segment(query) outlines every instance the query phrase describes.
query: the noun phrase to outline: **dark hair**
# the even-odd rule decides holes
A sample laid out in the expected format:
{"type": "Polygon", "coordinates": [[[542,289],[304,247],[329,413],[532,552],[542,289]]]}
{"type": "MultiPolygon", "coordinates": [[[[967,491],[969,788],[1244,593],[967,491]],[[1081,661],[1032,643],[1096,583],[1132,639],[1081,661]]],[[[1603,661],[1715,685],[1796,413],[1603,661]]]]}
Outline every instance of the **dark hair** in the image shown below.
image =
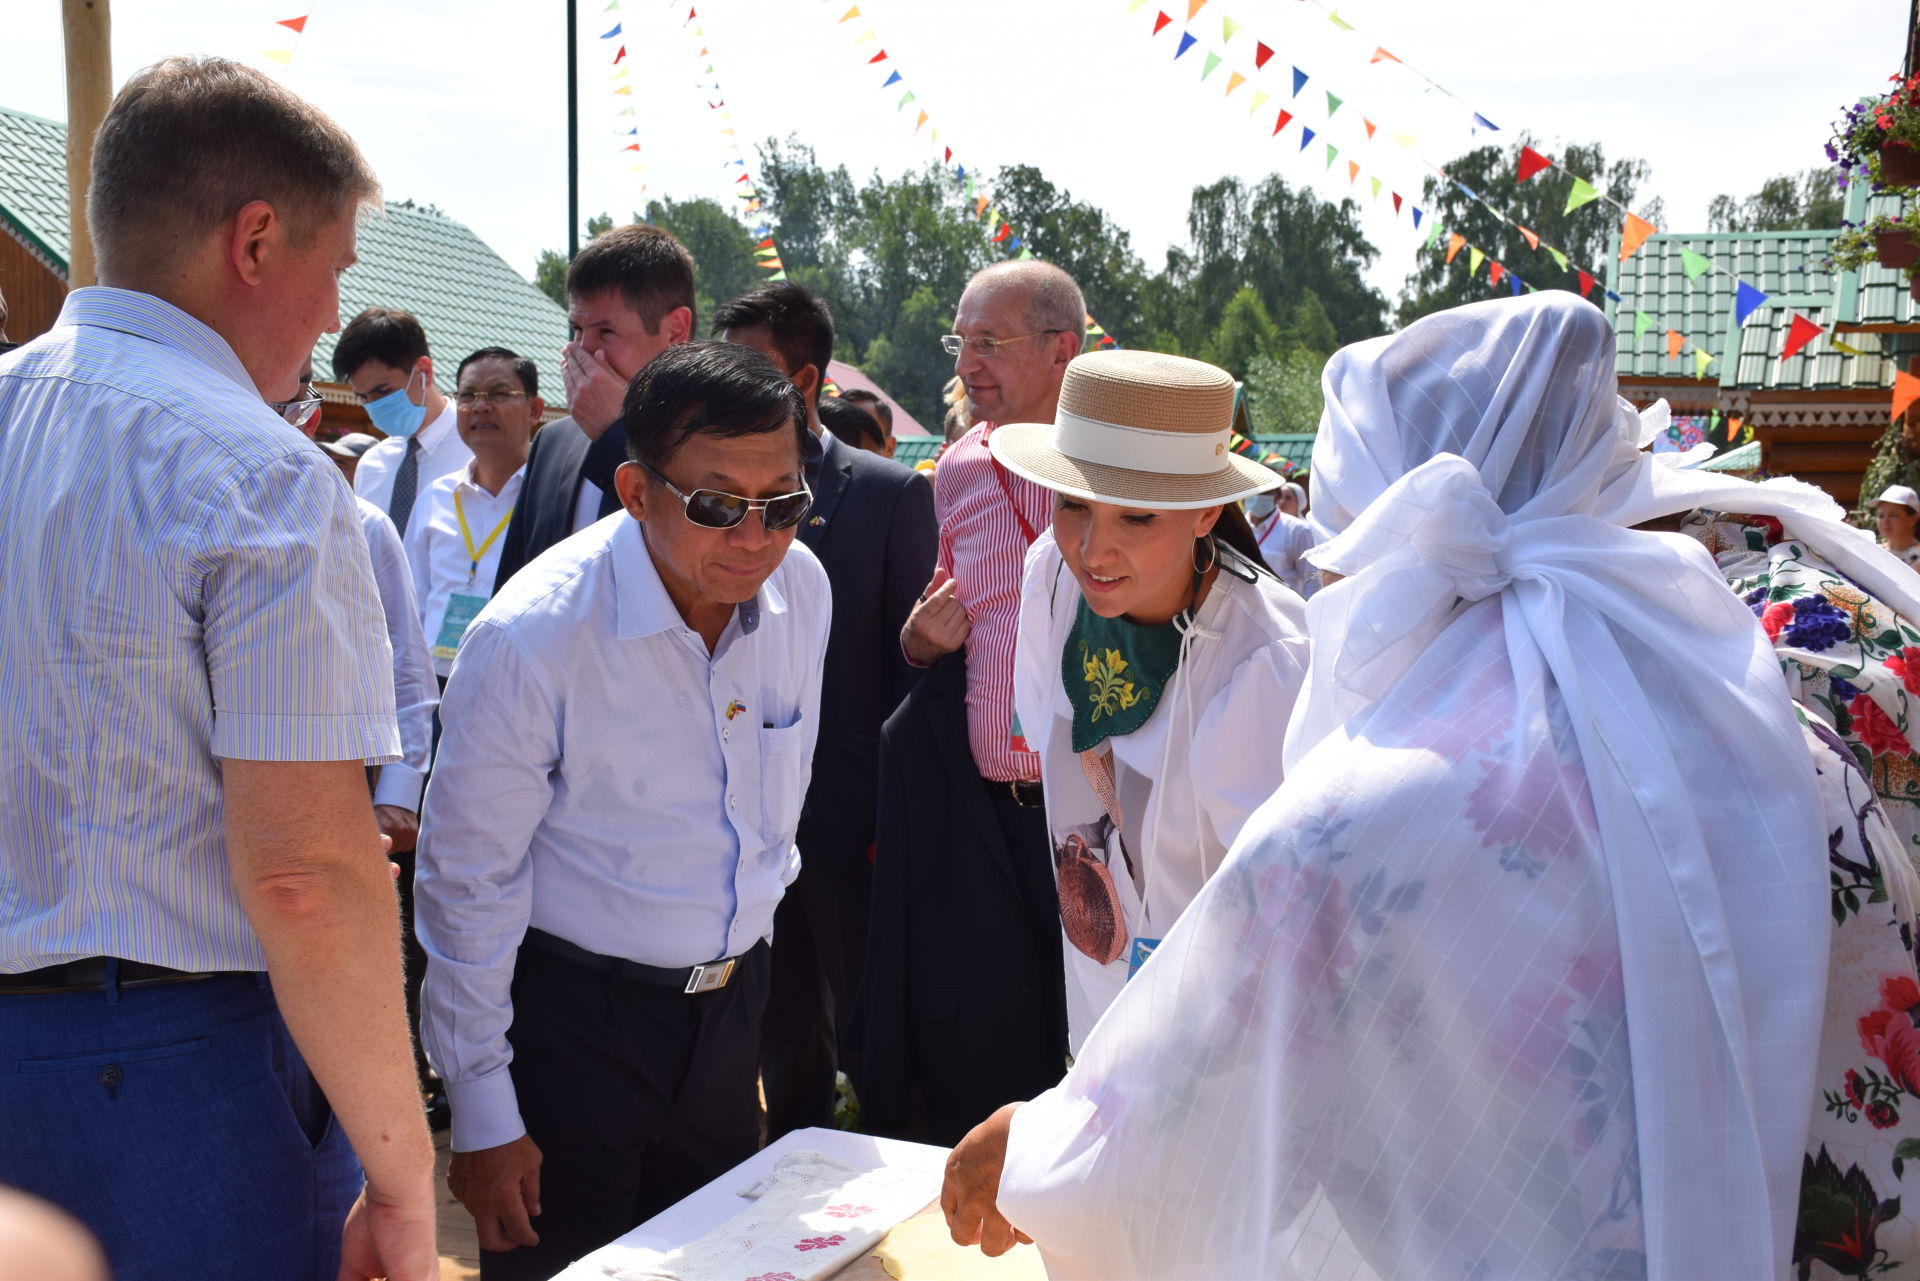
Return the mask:
{"type": "Polygon", "coordinates": [[[376,361],[396,369],[407,370],[419,359],[430,355],[426,333],[417,318],[403,310],[371,306],[355,316],[340,334],[331,357],[332,371],[337,379],[348,380],[368,361],[376,361]]]}
{"type": "Polygon", "coordinates": [[[790,429],[803,456],[808,424],[805,404],[790,380],[762,353],[743,345],[708,341],[672,346],[653,360],[631,381],[623,406],[630,459],[658,471],[666,467],[683,443],[698,432],[725,439],[790,429]]]}
{"type": "Polygon", "coordinates": [[[832,355],[835,335],[833,319],[825,302],[797,284],[785,282],[766,285],[717,306],[711,332],[716,336],[731,330],[757,326],[767,328],[776,347],[796,371],[802,366],[813,365],[823,381],[832,355]]]}
{"type": "Polygon", "coordinates": [[[1275,573],[1264,559],[1257,539],[1240,504],[1232,502],[1225,504],[1212,530],[1212,537],[1233,550],[1252,564],[1256,569],[1271,574],[1275,573]]]}
{"type": "Polygon", "coordinates": [[[488,346],[472,352],[461,361],[455,372],[456,387],[460,377],[468,366],[476,361],[492,359],[504,360],[509,363],[527,395],[531,397],[538,395],[538,372],[534,362],[504,347],[498,346],[488,346]]]}
{"type": "Polygon", "coordinates": [[[321,227],[379,199],[378,181],[350,137],[324,113],[257,70],[223,58],[170,57],[135,73],[117,94],[94,139],[86,217],[103,275],[167,269],[175,256],[256,199],[271,204],[297,248],[306,248],[321,227]]]}
{"type": "Polygon", "coordinates": [[[838,439],[854,448],[868,448],[868,441],[877,451],[885,452],[885,436],[876,420],[863,409],[844,398],[820,397],[817,410],[821,424],[838,439]]]}
{"type": "Polygon", "coordinates": [[[893,425],[892,407],[875,392],[860,388],[855,388],[842,393],[842,399],[867,409],[878,416],[887,433],[891,433],[893,425]]]}
{"type": "Polygon", "coordinates": [[[573,260],[567,269],[566,290],[569,299],[580,300],[608,292],[618,292],[627,308],[638,316],[649,334],[656,334],[668,312],[683,306],[692,314],[695,306],[693,259],[670,233],[649,224],[633,224],[611,229],[594,238],[573,260]]]}

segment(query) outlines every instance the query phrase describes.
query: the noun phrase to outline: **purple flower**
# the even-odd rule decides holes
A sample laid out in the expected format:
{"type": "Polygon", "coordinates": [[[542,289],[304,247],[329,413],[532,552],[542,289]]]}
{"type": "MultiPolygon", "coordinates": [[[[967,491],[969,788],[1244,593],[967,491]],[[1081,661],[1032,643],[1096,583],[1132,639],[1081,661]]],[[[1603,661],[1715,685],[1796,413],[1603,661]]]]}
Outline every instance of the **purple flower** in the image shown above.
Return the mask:
{"type": "Polygon", "coordinates": [[[1823,595],[1811,594],[1793,600],[1793,621],[1783,630],[1782,638],[1788,646],[1819,652],[1847,639],[1851,634],[1851,624],[1847,615],[1832,605],[1823,595]]]}
{"type": "Polygon", "coordinates": [[[1763,611],[1765,606],[1766,588],[1762,587],[1754,589],[1741,598],[1758,617],[1763,611]]]}
{"type": "Polygon", "coordinates": [[[1831,692],[1836,701],[1849,704],[1862,691],[1843,678],[1833,675],[1830,679],[1831,692]]]}

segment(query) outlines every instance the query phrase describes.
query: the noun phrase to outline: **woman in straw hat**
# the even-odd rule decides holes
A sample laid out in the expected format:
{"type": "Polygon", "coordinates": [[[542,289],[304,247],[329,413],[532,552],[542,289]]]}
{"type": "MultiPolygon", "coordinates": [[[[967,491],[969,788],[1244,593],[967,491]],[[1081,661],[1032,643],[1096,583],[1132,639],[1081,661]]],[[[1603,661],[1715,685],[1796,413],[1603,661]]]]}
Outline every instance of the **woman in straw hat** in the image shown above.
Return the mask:
{"type": "Polygon", "coordinates": [[[1601,312],[1570,294],[1547,292],[1444,312],[1334,356],[1314,455],[1316,548],[1309,558],[1332,580],[1312,601],[1313,669],[1287,736],[1287,777],[1143,971],[1114,1003],[1060,1086],[981,1125],[954,1151],[942,1200],[956,1239],[1003,1251],[1018,1228],[1039,1243],[1054,1281],[1176,1277],[1597,1278],[1737,1281],[1914,1267],[1903,1241],[1874,1240],[1901,1200],[1898,1151],[1868,1161],[1866,1139],[1920,1091],[1909,917],[1888,923],[1883,1008],[1837,1028],[1826,1005],[1836,899],[1830,847],[1864,868],[1894,843],[1869,789],[1853,786],[1837,822],[1767,636],[1692,539],[1632,527],[1699,503],[1639,447],[1640,419],[1616,394],[1613,333],[1601,312]],[[1861,1156],[1817,1142],[1812,1120],[1835,1110],[1861,1156]],[[1829,1084],[1822,1047],[1850,1041],[1858,1068],[1829,1084]]]}
{"type": "Polygon", "coordinates": [[[1062,916],[1070,1048],[1076,1051],[1099,1017],[1219,864],[1248,816],[1280,782],[1278,752],[1257,750],[1288,717],[1308,664],[1303,602],[1262,564],[1236,501],[1280,483],[1274,472],[1229,450],[1234,385],[1228,373],[1192,359],[1128,350],[1082,354],[1066,370],[1054,424],[1002,424],[988,444],[1004,467],[1055,492],[1053,526],[1027,555],[1015,667],[1015,710],[1029,745],[1041,755],[1062,916]]]}

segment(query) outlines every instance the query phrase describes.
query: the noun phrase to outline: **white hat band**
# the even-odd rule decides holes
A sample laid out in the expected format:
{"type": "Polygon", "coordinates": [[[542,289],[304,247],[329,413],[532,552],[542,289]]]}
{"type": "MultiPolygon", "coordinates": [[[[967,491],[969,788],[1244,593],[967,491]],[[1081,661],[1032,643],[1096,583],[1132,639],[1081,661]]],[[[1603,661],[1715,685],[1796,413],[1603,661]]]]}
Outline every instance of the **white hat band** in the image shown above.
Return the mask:
{"type": "Polygon", "coordinates": [[[1207,434],[1161,431],[1103,422],[1060,409],[1055,418],[1055,449],[1076,461],[1141,472],[1184,475],[1211,475],[1224,469],[1231,428],[1207,434]]]}

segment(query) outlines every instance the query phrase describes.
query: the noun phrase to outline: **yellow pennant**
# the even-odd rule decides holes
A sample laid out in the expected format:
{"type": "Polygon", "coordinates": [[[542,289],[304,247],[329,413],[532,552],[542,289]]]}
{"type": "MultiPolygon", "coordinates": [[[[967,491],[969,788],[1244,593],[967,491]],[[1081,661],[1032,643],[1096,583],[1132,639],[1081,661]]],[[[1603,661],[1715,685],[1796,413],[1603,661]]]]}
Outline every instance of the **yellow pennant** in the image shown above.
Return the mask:
{"type": "Polygon", "coordinates": [[[283,50],[261,50],[264,56],[278,63],[284,68],[288,66],[295,50],[290,48],[283,50]]]}
{"type": "Polygon", "coordinates": [[[860,16],[861,11],[857,5],[848,9],[838,20],[838,23],[843,23],[850,20],[855,17],[860,16]]]}
{"type": "Polygon", "coordinates": [[[1250,116],[1259,110],[1264,103],[1270,100],[1270,96],[1264,92],[1256,89],[1249,112],[1250,116]]]}
{"type": "Polygon", "coordinates": [[[1232,92],[1245,81],[1245,77],[1236,71],[1230,73],[1230,77],[1226,91],[1226,96],[1231,96],[1232,92]]]}
{"type": "Polygon", "coordinates": [[[854,42],[856,46],[864,43],[868,41],[877,39],[875,32],[870,28],[863,32],[854,42]]]}

